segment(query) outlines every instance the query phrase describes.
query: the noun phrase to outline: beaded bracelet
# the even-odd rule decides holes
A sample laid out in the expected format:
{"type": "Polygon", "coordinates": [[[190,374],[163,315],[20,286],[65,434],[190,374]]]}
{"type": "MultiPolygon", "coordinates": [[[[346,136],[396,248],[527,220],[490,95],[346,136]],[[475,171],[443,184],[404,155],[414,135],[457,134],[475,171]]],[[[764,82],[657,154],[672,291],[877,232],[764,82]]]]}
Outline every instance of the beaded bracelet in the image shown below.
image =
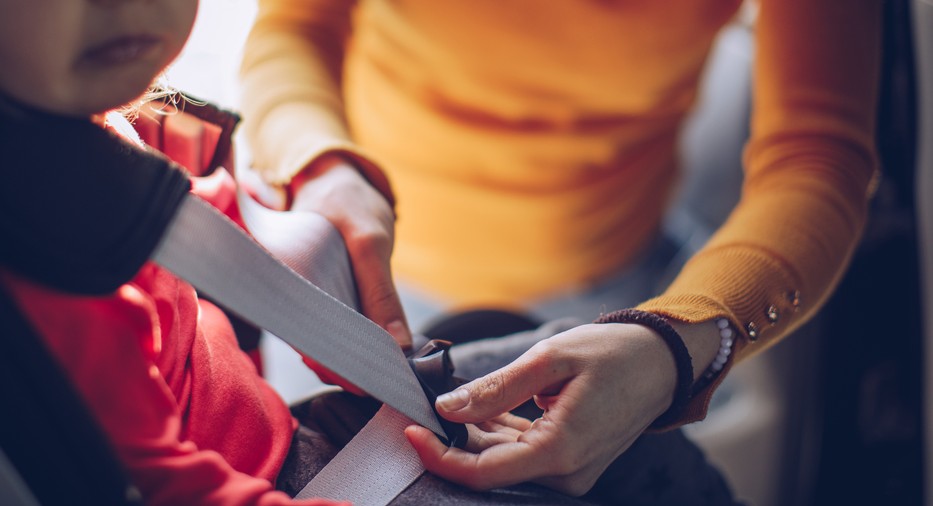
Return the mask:
{"type": "Polygon", "coordinates": [[[692,394],[698,392],[711,383],[714,379],[723,369],[731,354],[734,341],[734,333],[728,320],[724,318],[720,318],[715,321],[720,333],[720,346],[716,356],[701,376],[697,380],[692,389],[692,394]]]}
{"type": "Polygon", "coordinates": [[[677,373],[677,381],[673,399],[669,408],[652,423],[650,427],[654,428],[667,426],[679,419],[681,415],[691,398],[693,379],[692,359],[680,335],[661,317],[652,313],[631,309],[623,309],[606,314],[597,319],[594,323],[612,323],[637,324],[650,328],[660,335],[670,350],[673,356],[677,373]]]}

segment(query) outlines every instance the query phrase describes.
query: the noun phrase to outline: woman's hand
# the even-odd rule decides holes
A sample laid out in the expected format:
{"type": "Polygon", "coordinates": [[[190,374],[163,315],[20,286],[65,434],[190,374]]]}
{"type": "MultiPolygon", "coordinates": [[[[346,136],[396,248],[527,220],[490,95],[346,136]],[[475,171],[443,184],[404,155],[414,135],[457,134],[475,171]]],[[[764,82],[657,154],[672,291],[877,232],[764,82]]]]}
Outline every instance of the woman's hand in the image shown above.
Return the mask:
{"type": "MultiPolygon", "coordinates": [[[[394,213],[386,199],[366,181],[359,171],[343,158],[335,155],[317,161],[313,169],[304,171],[291,184],[293,196],[291,210],[315,212],[325,217],[337,228],[344,240],[349,254],[363,314],[390,333],[402,348],[411,347],[411,336],[390,271],[390,259],[394,242],[394,213]]],[[[356,393],[361,392],[314,362],[306,360],[323,380],[340,385],[356,393]]]]}
{"type": "Polygon", "coordinates": [[[676,378],[674,359],[663,340],[650,329],[638,325],[618,324],[591,324],[574,328],[537,344],[511,364],[488,375],[473,381],[438,399],[436,406],[441,415],[452,421],[473,424],[467,451],[446,447],[428,430],[418,426],[409,426],[405,432],[429,472],[475,489],[490,489],[530,480],[571,495],[581,495],[587,492],[612,461],[628,448],[652,421],[665,411],[672,401],[676,378]],[[532,396],[545,413],[533,422],[506,413],[532,396]]]}

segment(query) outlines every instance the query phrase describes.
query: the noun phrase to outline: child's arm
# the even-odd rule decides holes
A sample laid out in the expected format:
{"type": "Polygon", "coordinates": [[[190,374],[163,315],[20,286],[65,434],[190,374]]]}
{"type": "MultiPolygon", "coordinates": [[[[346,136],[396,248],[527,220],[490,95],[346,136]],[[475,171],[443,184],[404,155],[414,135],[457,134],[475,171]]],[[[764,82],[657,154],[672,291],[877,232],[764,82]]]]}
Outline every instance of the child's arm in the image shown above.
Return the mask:
{"type": "MultiPolygon", "coordinates": [[[[225,364],[213,364],[215,371],[205,367],[192,373],[183,359],[173,360],[167,357],[182,357],[194,352],[177,345],[186,342],[177,335],[190,306],[167,307],[162,299],[158,301],[135,283],[126,284],[110,297],[78,297],[53,291],[0,271],[0,282],[6,283],[22,311],[60,363],[107,436],[135,486],[140,488],[147,505],[198,504],[255,505],[303,504],[308,506],[332,503],[318,500],[295,502],[283,493],[274,490],[269,480],[238,471],[218,451],[204,450],[190,440],[190,432],[209,430],[218,431],[217,438],[237,438],[255,427],[229,427],[225,420],[213,420],[194,429],[188,422],[196,408],[200,391],[214,387],[217,382],[199,386],[206,378],[198,378],[198,373],[222,378],[225,364]],[[186,366],[173,369],[166,364],[186,366]]],[[[269,458],[256,464],[254,474],[275,474],[269,468],[277,459],[269,458]]],[[[155,269],[147,267],[137,279],[144,284],[155,269]]],[[[272,445],[277,442],[252,440],[243,446],[272,445]]],[[[250,380],[247,375],[246,386],[259,384],[260,379],[250,380]]],[[[277,443],[279,447],[289,447],[287,439],[277,443]]],[[[245,401],[255,402],[263,397],[257,395],[245,401]]],[[[291,434],[287,419],[284,434],[291,434]]],[[[257,427],[257,431],[269,431],[268,427],[257,427]]],[[[247,366],[242,372],[244,376],[251,372],[247,366]]],[[[237,372],[228,366],[226,374],[237,372]]]]}

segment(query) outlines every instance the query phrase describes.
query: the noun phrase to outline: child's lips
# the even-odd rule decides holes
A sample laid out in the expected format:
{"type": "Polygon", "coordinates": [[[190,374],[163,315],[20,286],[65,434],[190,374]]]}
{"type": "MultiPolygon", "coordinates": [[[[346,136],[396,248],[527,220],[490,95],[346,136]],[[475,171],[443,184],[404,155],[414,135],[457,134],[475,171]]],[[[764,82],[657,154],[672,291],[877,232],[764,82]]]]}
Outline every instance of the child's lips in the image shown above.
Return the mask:
{"type": "Polygon", "coordinates": [[[93,65],[107,66],[129,64],[148,56],[162,43],[160,38],[149,35],[133,35],[131,36],[122,36],[111,39],[92,47],[84,52],[82,60],[93,65]]]}

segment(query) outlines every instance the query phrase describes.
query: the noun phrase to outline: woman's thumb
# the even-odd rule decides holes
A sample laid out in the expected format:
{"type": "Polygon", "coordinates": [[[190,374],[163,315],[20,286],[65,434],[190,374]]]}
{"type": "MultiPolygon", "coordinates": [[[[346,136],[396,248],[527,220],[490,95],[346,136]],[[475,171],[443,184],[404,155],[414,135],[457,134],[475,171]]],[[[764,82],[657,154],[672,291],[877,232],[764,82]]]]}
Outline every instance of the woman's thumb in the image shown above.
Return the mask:
{"type": "Polygon", "coordinates": [[[436,401],[436,408],[444,418],[461,423],[479,423],[511,410],[539,393],[552,393],[554,385],[562,383],[567,378],[560,367],[541,367],[544,362],[554,363],[546,357],[538,356],[532,357],[527,353],[514,362],[494,372],[465,384],[450,392],[439,396],[436,401]]]}

